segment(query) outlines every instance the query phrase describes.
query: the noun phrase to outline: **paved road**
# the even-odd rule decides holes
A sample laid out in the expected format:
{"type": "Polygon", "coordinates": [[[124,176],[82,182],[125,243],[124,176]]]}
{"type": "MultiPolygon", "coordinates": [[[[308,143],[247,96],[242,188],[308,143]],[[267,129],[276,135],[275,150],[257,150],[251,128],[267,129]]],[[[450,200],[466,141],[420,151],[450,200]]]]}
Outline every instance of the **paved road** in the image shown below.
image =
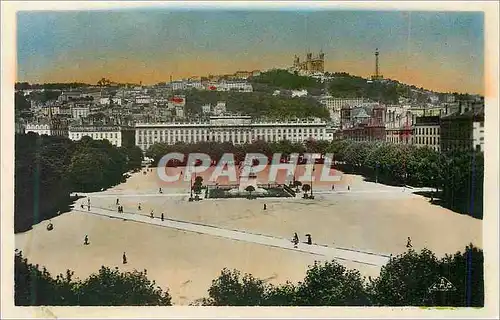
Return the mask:
{"type": "MultiPolygon", "coordinates": [[[[386,264],[389,258],[387,255],[357,251],[349,249],[331,247],[319,245],[309,245],[301,243],[295,248],[289,239],[251,233],[243,231],[233,230],[202,224],[185,221],[166,219],[162,221],[158,218],[153,218],[144,215],[129,213],[120,213],[107,209],[91,207],[91,211],[79,210],[84,214],[91,214],[121,219],[158,226],[210,235],[228,239],[248,242],[267,246],[274,247],[306,253],[322,256],[328,259],[336,259],[345,260],[375,266],[381,266],[386,264]]],[[[75,208],[80,208],[80,203],[86,205],[86,200],[82,199],[75,208]]]]}

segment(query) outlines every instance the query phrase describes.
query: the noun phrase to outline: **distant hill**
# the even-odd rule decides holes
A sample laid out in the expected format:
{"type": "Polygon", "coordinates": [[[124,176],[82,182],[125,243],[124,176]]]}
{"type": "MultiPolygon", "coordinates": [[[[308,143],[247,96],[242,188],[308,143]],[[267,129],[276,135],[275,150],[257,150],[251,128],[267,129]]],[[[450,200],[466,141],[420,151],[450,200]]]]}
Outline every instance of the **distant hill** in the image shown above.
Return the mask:
{"type": "MultiPolygon", "coordinates": [[[[415,103],[424,103],[429,102],[429,95],[436,95],[442,103],[445,101],[445,96],[449,93],[443,93],[437,92],[412,85],[405,84],[395,80],[387,79],[379,81],[373,81],[343,72],[335,73],[326,73],[324,74],[333,78],[322,84],[319,80],[307,76],[303,76],[280,69],[274,69],[263,73],[250,79],[255,91],[266,92],[273,92],[274,90],[293,89],[307,89],[310,95],[319,95],[327,91],[332,97],[347,98],[363,97],[374,101],[378,101],[387,104],[394,104],[398,103],[400,97],[408,98],[415,103]]],[[[456,100],[469,99],[471,95],[454,93],[456,100]]]]}

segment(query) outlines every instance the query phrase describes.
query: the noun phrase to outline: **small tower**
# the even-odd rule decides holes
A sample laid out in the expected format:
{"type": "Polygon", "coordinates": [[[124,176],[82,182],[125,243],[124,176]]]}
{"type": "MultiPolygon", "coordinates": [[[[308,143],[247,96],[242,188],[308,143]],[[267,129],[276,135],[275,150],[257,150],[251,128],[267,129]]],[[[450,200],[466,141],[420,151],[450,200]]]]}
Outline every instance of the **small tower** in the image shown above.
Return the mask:
{"type": "Polygon", "coordinates": [[[372,80],[381,80],[383,79],[383,75],[380,74],[379,69],[379,52],[378,48],[376,48],[375,55],[375,74],[371,76],[372,80]]]}

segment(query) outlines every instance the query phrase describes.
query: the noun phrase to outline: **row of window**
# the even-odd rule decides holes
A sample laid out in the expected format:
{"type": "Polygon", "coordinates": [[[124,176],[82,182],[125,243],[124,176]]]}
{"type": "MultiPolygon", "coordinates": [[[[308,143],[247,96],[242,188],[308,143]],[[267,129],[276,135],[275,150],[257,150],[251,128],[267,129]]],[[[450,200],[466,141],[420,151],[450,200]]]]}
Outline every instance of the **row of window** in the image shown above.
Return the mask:
{"type": "MultiPolygon", "coordinates": [[[[213,130],[207,129],[178,129],[174,130],[172,129],[168,130],[137,130],[139,136],[150,135],[159,135],[176,134],[174,135],[183,134],[205,134],[213,130]]],[[[307,133],[311,134],[313,133],[317,134],[318,130],[317,128],[306,128],[302,129],[256,129],[253,131],[257,134],[268,134],[279,133],[277,134],[286,133],[307,133]]],[[[243,131],[236,129],[225,130],[224,132],[229,132],[240,133],[243,131]]],[[[325,129],[320,129],[318,131],[322,133],[325,129]]]]}
{"type": "Polygon", "coordinates": [[[433,137],[414,137],[415,144],[424,145],[439,145],[439,137],[435,137],[435,136],[433,137]]]}
{"type": "MultiPolygon", "coordinates": [[[[156,142],[164,142],[172,144],[179,142],[196,143],[194,142],[210,141],[227,142],[242,143],[249,142],[253,139],[262,139],[266,141],[279,141],[284,140],[299,141],[303,141],[309,138],[312,138],[312,136],[308,136],[288,135],[276,135],[265,136],[255,135],[247,133],[242,135],[234,135],[234,136],[226,134],[197,135],[171,136],[165,136],[155,137],[149,136],[145,137],[139,136],[137,140],[138,145],[147,143],[152,144],[156,142]]],[[[323,134],[319,135],[319,139],[323,139],[323,134]]]]}
{"type": "Polygon", "coordinates": [[[70,138],[73,140],[78,140],[85,136],[88,136],[93,138],[94,139],[112,139],[112,138],[116,139],[118,138],[118,134],[116,132],[114,133],[106,133],[108,132],[102,133],[72,133],[70,134],[70,138]]]}
{"type": "Polygon", "coordinates": [[[417,128],[413,129],[413,134],[422,135],[439,135],[440,133],[440,128],[438,127],[430,128],[426,127],[428,128],[417,128]]]}
{"type": "Polygon", "coordinates": [[[387,141],[393,143],[399,143],[410,144],[408,143],[412,140],[411,139],[409,136],[405,136],[400,138],[399,135],[392,135],[387,137],[387,141]]]}

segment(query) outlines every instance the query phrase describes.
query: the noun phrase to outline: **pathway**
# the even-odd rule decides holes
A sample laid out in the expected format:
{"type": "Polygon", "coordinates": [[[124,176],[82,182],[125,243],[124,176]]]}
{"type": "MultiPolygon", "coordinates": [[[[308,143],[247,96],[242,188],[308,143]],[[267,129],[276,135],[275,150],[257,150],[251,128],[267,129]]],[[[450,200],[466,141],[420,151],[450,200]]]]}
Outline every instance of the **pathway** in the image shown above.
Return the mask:
{"type": "MultiPolygon", "coordinates": [[[[346,260],[358,263],[375,266],[384,266],[388,261],[389,257],[386,255],[361,251],[350,249],[330,247],[322,245],[308,245],[301,242],[296,249],[290,239],[281,238],[265,235],[257,234],[236,230],[232,230],[204,224],[170,219],[166,219],[163,221],[157,217],[153,218],[145,215],[130,213],[119,213],[108,209],[91,207],[91,211],[81,210],[75,210],[88,214],[92,214],[142,223],[163,227],[173,228],[175,229],[209,235],[228,239],[248,242],[267,246],[274,247],[306,253],[322,256],[328,259],[335,259],[346,260]]],[[[80,203],[86,204],[86,200],[80,203]]],[[[75,207],[79,208],[80,204],[75,207]]]]}

